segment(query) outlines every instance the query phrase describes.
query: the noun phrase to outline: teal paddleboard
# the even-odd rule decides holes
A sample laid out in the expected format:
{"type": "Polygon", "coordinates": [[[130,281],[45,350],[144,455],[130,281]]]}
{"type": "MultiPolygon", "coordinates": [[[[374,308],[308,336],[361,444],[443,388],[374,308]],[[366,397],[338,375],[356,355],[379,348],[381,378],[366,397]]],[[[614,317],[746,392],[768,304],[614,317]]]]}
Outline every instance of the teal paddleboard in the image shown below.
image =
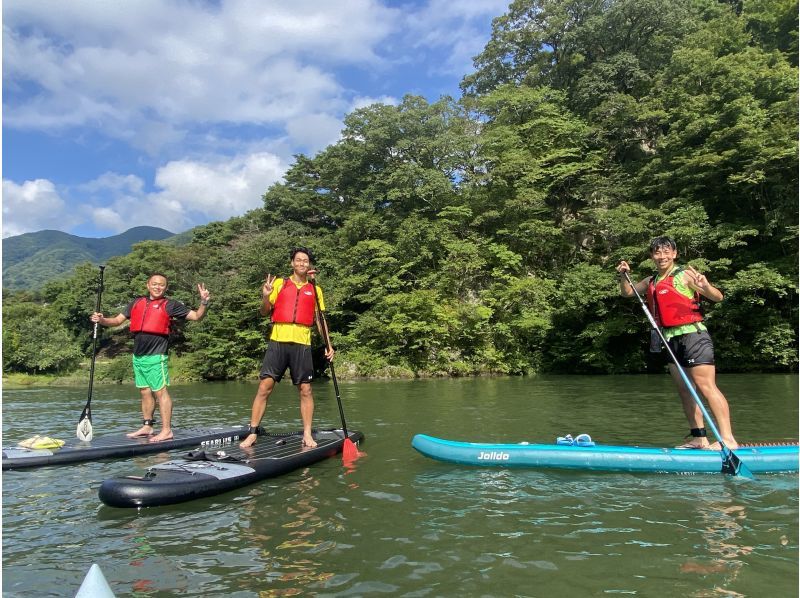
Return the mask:
{"type": "MultiPolygon", "coordinates": [[[[514,444],[467,442],[442,439],[418,433],[412,440],[412,447],[427,457],[441,461],[474,466],[553,468],[587,470],[666,473],[721,473],[723,460],[721,451],[650,447],[602,445],[598,443],[540,444],[523,442],[514,444]]],[[[798,471],[798,444],[774,446],[746,446],[735,449],[735,453],[754,474],[798,471]]]]}

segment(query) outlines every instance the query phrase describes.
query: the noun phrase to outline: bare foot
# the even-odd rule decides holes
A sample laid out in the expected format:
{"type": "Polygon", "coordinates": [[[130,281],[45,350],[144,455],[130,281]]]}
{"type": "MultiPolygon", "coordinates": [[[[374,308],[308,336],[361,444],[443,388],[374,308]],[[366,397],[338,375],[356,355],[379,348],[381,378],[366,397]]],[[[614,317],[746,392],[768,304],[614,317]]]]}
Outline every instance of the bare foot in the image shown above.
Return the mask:
{"type": "Polygon", "coordinates": [[[709,449],[709,443],[707,437],[701,437],[699,438],[694,438],[682,444],[675,447],[675,448],[680,449],[709,449]]]}
{"type": "MultiPolygon", "coordinates": [[[[734,440],[729,441],[725,440],[725,445],[728,449],[733,450],[739,448],[738,443],[734,440]]],[[[709,450],[718,451],[722,450],[721,444],[719,442],[715,442],[705,448],[709,450]]]]}
{"type": "Polygon", "coordinates": [[[169,430],[165,430],[161,429],[163,430],[157,435],[150,438],[149,442],[159,442],[168,440],[173,439],[173,433],[169,430]]]}
{"type": "Polygon", "coordinates": [[[309,433],[309,435],[303,434],[302,446],[312,448],[317,447],[317,443],[309,433]]]}
{"type": "Polygon", "coordinates": [[[145,425],[135,432],[129,433],[125,435],[130,438],[135,438],[151,436],[153,433],[153,426],[145,425]]]}
{"type": "Polygon", "coordinates": [[[256,443],[258,436],[257,434],[250,434],[238,445],[242,448],[247,448],[252,446],[256,443]]]}

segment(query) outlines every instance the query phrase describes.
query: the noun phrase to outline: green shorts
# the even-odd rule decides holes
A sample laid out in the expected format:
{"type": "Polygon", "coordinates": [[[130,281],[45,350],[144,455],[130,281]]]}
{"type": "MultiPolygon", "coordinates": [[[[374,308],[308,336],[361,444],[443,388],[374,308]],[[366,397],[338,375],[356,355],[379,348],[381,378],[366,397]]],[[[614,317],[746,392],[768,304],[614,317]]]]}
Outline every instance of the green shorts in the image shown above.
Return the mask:
{"type": "Polygon", "coordinates": [[[135,385],[139,388],[149,388],[154,391],[158,391],[170,384],[168,365],[168,356],[163,354],[155,355],[133,356],[133,366],[135,385]]]}

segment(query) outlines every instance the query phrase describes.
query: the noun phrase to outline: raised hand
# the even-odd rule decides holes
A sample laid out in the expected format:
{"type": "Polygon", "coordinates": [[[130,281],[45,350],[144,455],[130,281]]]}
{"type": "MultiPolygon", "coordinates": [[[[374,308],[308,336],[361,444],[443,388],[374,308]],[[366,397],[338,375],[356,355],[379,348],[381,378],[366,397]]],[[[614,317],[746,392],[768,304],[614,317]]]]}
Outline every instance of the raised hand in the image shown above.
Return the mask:
{"type": "Polygon", "coordinates": [[[278,276],[273,276],[268,273],[262,286],[262,299],[268,299],[273,289],[274,283],[277,277],[278,276]]]}
{"type": "Polygon", "coordinates": [[[684,270],[686,281],[690,287],[702,293],[703,292],[708,290],[710,284],[704,275],[691,266],[687,266],[684,270]]]}
{"type": "Polygon", "coordinates": [[[203,283],[199,283],[197,286],[201,301],[207,302],[210,298],[210,293],[206,288],[203,283]]]}
{"type": "Polygon", "coordinates": [[[621,260],[617,266],[616,271],[621,275],[625,272],[630,272],[630,267],[628,263],[624,260],[621,260]]]}

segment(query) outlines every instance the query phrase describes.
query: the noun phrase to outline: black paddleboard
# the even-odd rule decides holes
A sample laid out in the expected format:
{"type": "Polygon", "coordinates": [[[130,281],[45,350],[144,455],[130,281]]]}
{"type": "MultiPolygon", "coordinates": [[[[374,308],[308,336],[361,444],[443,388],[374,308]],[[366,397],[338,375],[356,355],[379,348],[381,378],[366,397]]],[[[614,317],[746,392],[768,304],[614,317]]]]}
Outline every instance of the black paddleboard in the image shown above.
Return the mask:
{"type": "MultiPolygon", "coordinates": [[[[315,448],[302,447],[302,433],[298,432],[283,434],[262,434],[253,447],[242,449],[237,444],[221,447],[204,447],[188,453],[182,458],[151,466],[143,476],[128,476],[111,478],[104,481],[99,490],[99,496],[102,502],[112,507],[138,507],[167,505],[215,495],[308,466],[342,452],[345,436],[341,429],[315,431],[314,436],[318,444],[315,448]]],[[[358,431],[348,430],[350,440],[357,443],[363,439],[363,434],[358,431]]]]}
{"type": "Polygon", "coordinates": [[[196,446],[202,443],[218,443],[235,442],[247,433],[249,426],[241,425],[233,426],[213,426],[189,429],[173,429],[174,439],[151,443],[147,437],[137,438],[128,438],[124,433],[96,436],[90,441],[82,441],[73,438],[58,449],[31,449],[15,446],[2,448],[2,470],[19,469],[115,458],[123,458],[196,446]]]}

